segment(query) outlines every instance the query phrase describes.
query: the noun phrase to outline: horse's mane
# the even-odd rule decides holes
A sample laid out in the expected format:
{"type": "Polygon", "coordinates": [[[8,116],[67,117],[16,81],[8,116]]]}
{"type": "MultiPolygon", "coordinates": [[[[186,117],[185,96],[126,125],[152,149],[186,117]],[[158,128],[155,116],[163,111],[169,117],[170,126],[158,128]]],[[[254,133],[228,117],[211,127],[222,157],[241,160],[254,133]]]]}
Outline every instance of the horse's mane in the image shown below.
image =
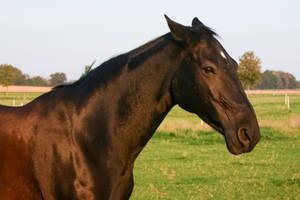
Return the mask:
{"type": "Polygon", "coordinates": [[[53,88],[52,90],[56,90],[66,88],[74,88],[80,85],[87,83],[95,83],[96,81],[100,81],[101,77],[102,77],[107,79],[106,75],[111,76],[110,71],[117,68],[119,69],[129,63],[130,69],[134,69],[137,65],[141,63],[145,60],[151,55],[161,49],[161,47],[165,46],[170,39],[172,39],[171,35],[172,34],[168,33],[147,43],[135,49],[123,54],[121,54],[106,61],[97,67],[91,70],[84,76],[72,83],[59,85],[53,88]]]}
{"type": "Polygon", "coordinates": [[[205,35],[209,37],[210,38],[220,37],[215,31],[215,30],[211,28],[204,25],[203,26],[202,24],[201,29],[199,29],[191,27],[191,29],[195,31],[200,35],[205,35]]]}
{"type": "Polygon", "coordinates": [[[106,61],[97,67],[93,69],[92,69],[85,75],[80,78],[76,81],[72,83],[68,84],[64,84],[56,86],[51,90],[56,90],[66,88],[74,88],[85,83],[90,81],[88,80],[95,79],[95,75],[101,73],[102,70],[107,66],[112,66],[112,64],[118,64],[125,63],[127,62],[123,62],[128,59],[128,54],[126,53],[117,56],[106,61]]]}

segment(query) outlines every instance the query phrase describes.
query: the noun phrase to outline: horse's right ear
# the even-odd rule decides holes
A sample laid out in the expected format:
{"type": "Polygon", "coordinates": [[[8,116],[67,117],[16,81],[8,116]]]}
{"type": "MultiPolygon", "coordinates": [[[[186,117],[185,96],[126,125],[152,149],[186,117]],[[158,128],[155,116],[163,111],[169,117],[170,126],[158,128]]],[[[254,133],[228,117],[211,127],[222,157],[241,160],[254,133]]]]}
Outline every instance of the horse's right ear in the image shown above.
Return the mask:
{"type": "Polygon", "coordinates": [[[188,45],[192,38],[192,32],[189,27],[184,26],[171,20],[167,15],[164,15],[166,19],[171,32],[172,37],[178,42],[184,45],[188,45]]]}

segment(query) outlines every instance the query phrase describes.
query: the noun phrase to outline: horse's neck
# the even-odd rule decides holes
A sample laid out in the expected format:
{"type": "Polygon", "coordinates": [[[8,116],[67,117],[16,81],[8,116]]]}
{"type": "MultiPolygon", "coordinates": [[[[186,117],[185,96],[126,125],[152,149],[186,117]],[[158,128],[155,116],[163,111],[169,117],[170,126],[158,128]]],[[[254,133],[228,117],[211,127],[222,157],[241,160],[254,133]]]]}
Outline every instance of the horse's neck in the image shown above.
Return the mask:
{"type": "Polygon", "coordinates": [[[168,112],[172,108],[173,104],[170,90],[172,77],[177,66],[180,62],[175,59],[180,59],[179,55],[173,60],[169,58],[174,58],[173,54],[177,53],[173,43],[164,48],[166,49],[162,53],[158,53],[146,61],[140,66],[128,74],[128,86],[120,98],[126,104],[119,104],[117,109],[127,109],[127,115],[122,116],[119,121],[116,121],[116,126],[120,125],[119,130],[123,135],[122,139],[124,143],[130,145],[131,149],[135,149],[132,156],[136,157],[151,137],[168,112]]]}
{"type": "MultiPolygon", "coordinates": [[[[180,61],[180,53],[177,46],[171,42],[162,50],[146,60],[142,64],[131,71],[128,69],[130,68],[129,64],[125,66],[123,71],[119,77],[109,86],[106,92],[108,96],[112,95],[109,100],[109,104],[104,106],[109,106],[109,114],[110,124],[112,124],[110,135],[111,135],[112,143],[116,148],[120,149],[124,148],[122,152],[127,152],[128,148],[132,150],[127,155],[133,161],[151,137],[173,105],[170,91],[172,76],[179,65],[180,61]]],[[[104,99],[100,93],[99,98],[104,99]]]]}

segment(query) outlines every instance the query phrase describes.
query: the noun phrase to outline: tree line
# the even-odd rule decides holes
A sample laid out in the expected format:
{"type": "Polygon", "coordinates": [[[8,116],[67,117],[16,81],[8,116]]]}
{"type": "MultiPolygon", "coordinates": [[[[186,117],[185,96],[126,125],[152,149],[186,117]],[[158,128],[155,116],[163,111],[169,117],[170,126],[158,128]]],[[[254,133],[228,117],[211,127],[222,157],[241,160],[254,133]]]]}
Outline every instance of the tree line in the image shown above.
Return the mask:
{"type": "Polygon", "coordinates": [[[56,86],[62,84],[64,84],[67,80],[65,73],[59,72],[55,72],[57,73],[50,74],[50,78],[47,79],[40,76],[35,76],[31,77],[27,74],[21,73],[23,72],[19,69],[8,64],[0,64],[0,85],[6,86],[11,85],[16,85],[37,86],[56,86]]]}
{"type": "Polygon", "coordinates": [[[296,81],[295,77],[291,74],[286,72],[278,71],[267,70],[263,72],[261,78],[253,87],[255,89],[293,89],[300,88],[300,81],[296,81]]]}
{"type": "Polygon", "coordinates": [[[239,59],[238,75],[244,87],[248,89],[300,89],[300,81],[297,81],[291,73],[279,71],[267,70],[261,73],[261,63],[260,59],[256,56],[253,51],[249,51],[244,53],[239,59]]]}

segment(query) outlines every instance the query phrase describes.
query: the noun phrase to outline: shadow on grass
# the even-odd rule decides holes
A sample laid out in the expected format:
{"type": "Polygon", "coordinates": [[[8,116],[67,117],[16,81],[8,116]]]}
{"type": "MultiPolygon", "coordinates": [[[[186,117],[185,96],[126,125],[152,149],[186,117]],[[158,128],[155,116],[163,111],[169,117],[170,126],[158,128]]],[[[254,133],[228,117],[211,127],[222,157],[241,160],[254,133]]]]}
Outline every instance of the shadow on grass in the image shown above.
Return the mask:
{"type": "Polygon", "coordinates": [[[191,178],[187,179],[185,178],[180,180],[180,182],[179,182],[174,183],[178,185],[187,184],[214,184],[218,183],[221,178],[217,177],[211,177],[207,178],[201,177],[194,177],[196,178],[191,178]]]}
{"type": "Polygon", "coordinates": [[[157,131],[154,135],[153,139],[166,140],[172,142],[182,143],[192,145],[210,145],[222,143],[222,144],[225,142],[223,136],[218,133],[215,131],[194,131],[190,129],[185,129],[187,130],[181,130],[174,132],[157,131]]]}
{"type": "MultiPolygon", "coordinates": [[[[205,145],[224,144],[225,142],[224,137],[216,131],[212,130],[207,131],[205,130],[199,130],[195,131],[190,129],[187,129],[183,130],[179,130],[175,132],[158,131],[154,134],[153,138],[155,139],[164,140],[171,142],[182,143],[192,145],[205,145]]],[[[300,138],[298,138],[290,137],[286,135],[278,130],[272,127],[261,127],[260,129],[262,138],[261,141],[286,141],[299,140],[300,138]]]]}
{"type": "Polygon", "coordinates": [[[274,185],[278,187],[281,187],[287,185],[296,185],[300,186],[300,179],[298,178],[292,178],[290,179],[271,179],[270,182],[274,185]]]}
{"type": "Polygon", "coordinates": [[[272,127],[262,127],[260,128],[262,139],[260,140],[269,141],[284,141],[299,140],[299,138],[296,138],[287,136],[283,133],[276,129],[272,127]]]}

